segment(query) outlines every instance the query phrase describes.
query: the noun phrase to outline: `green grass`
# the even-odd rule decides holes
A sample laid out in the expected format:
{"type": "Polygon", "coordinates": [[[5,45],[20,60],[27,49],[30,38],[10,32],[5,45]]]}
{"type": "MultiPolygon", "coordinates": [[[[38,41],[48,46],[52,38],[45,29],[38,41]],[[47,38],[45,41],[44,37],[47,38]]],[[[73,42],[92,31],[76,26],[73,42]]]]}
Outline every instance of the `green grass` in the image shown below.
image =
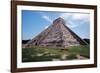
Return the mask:
{"type": "Polygon", "coordinates": [[[62,48],[63,49],[59,48],[49,48],[39,47],[35,46],[31,48],[23,48],[22,51],[22,62],[31,62],[46,61],[52,61],[53,59],[64,60],[70,60],[77,59],[76,55],[78,54],[83,56],[89,58],[89,45],[82,45],[80,46],[76,46],[70,47],[66,49],[62,48]],[[64,55],[66,55],[66,59],[62,59],[63,54],[64,55]]]}
{"type": "Polygon", "coordinates": [[[70,53],[79,54],[86,57],[89,57],[90,52],[89,54],[90,48],[89,50],[89,45],[83,45],[79,46],[74,46],[69,48],[68,52],[70,53]]]}

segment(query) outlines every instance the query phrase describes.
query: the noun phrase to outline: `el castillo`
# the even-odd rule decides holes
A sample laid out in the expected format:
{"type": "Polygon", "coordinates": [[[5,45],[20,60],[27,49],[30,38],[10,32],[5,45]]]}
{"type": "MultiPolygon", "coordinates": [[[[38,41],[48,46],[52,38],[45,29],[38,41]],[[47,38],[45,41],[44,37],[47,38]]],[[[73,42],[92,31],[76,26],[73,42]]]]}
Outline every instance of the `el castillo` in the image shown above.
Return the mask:
{"type": "Polygon", "coordinates": [[[76,60],[89,59],[90,53],[89,43],[84,40],[80,37],[67,26],[65,24],[65,20],[63,18],[59,17],[60,18],[55,19],[51,25],[47,28],[44,30],[39,34],[31,40],[30,40],[26,43],[22,45],[22,62],[31,62],[46,61],[56,61],[71,60],[76,60]]]}

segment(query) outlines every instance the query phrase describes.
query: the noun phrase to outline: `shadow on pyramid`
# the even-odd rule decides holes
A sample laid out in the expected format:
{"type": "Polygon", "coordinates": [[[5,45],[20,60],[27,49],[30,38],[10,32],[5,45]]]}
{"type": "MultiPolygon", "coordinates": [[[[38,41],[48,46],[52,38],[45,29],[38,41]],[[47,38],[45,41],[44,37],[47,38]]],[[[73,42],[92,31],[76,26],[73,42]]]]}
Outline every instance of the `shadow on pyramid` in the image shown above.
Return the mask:
{"type": "Polygon", "coordinates": [[[49,47],[53,47],[51,48],[55,47],[59,47],[66,48],[72,46],[86,45],[88,44],[77,35],[69,28],[65,25],[65,23],[64,19],[63,19],[60,17],[58,18],[57,19],[53,21],[52,25],[51,25],[46,29],[39,34],[34,38],[24,45],[23,48],[30,48],[34,46],[49,47]]]}

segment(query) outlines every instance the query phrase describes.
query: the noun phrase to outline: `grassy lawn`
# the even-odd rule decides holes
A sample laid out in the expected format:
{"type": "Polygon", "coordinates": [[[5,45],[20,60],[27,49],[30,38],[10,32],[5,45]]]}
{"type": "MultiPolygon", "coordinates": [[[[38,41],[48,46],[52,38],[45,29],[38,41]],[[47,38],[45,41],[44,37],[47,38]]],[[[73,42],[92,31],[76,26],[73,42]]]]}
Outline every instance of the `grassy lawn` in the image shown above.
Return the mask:
{"type": "Polygon", "coordinates": [[[23,48],[22,51],[22,62],[33,62],[46,61],[61,60],[70,60],[77,59],[76,55],[78,54],[79,55],[83,56],[87,58],[89,58],[89,45],[83,45],[79,46],[76,46],[70,47],[66,49],[62,48],[48,48],[38,47],[34,46],[33,48],[23,48]]]}

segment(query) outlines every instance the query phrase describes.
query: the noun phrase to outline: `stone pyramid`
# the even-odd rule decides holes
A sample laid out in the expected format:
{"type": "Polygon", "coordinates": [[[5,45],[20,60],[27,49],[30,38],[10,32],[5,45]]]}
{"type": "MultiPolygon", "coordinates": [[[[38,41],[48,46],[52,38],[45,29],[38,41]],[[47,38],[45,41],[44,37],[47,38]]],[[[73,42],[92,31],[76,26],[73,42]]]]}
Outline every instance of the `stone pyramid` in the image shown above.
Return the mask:
{"type": "Polygon", "coordinates": [[[63,19],[59,17],[58,19],[57,17],[57,19],[53,21],[52,25],[48,27],[48,28],[43,31],[38,35],[30,41],[24,46],[22,47],[27,48],[34,46],[50,47],[61,47],[66,48],[71,46],[86,45],[87,43],[83,40],[70,29],[65,25],[65,23],[64,19],[63,19]]]}

